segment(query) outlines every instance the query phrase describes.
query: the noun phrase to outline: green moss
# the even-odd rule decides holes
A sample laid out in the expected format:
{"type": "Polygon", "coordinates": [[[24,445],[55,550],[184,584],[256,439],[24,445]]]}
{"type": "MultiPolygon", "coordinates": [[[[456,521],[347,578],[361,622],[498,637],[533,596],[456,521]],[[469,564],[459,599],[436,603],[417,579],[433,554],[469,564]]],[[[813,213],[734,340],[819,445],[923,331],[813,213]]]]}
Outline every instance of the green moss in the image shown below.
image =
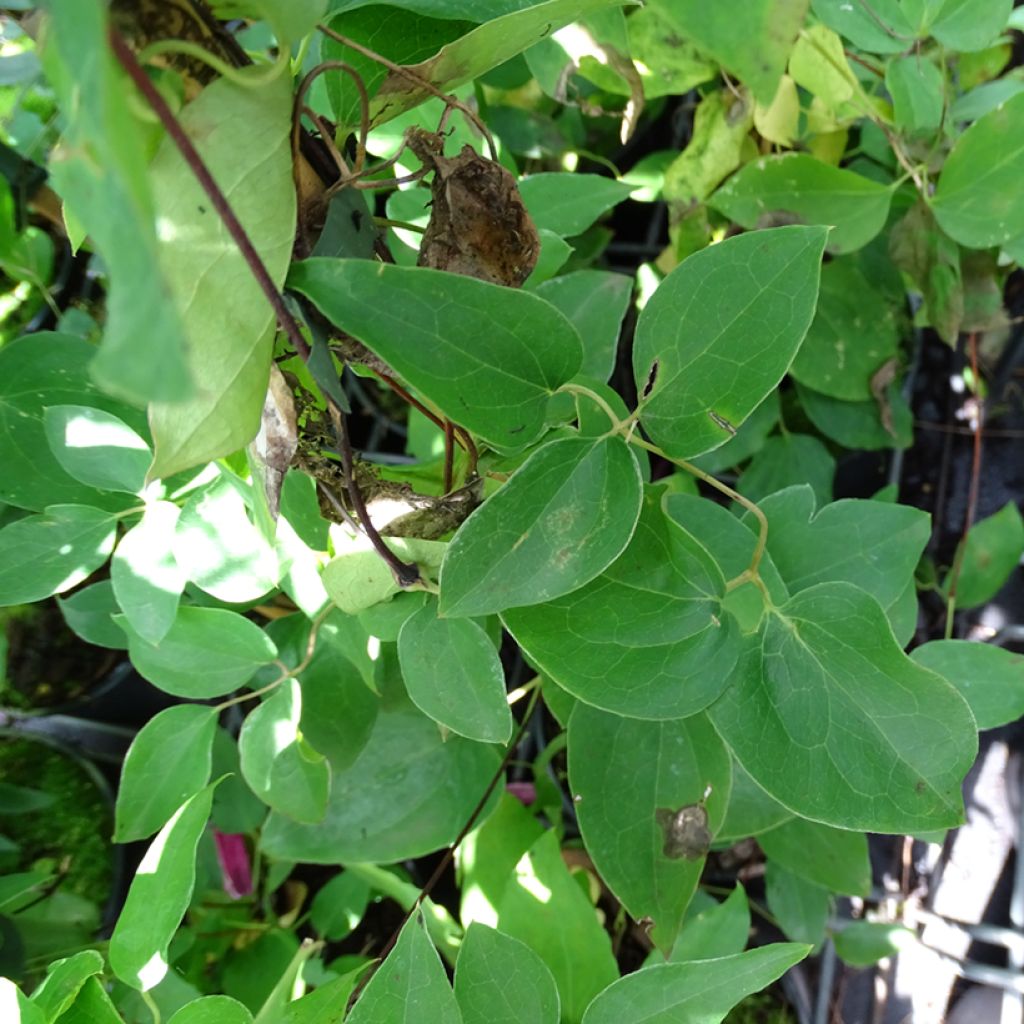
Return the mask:
{"type": "Polygon", "coordinates": [[[61,886],[63,890],[102,904],[109,895],[112,882],[111,836],[112,830],[111,810],[103,795],[81,765],[44,743],[5,737],[0,740],[0,777],[6,783],[43,791],[54,797],[54,803],[43,809],[0,818],[0,831],[19,845],[18,863],[10,870],[25,871],[37,866],[59,870],[63,864],[67,872],[61,886]]]}

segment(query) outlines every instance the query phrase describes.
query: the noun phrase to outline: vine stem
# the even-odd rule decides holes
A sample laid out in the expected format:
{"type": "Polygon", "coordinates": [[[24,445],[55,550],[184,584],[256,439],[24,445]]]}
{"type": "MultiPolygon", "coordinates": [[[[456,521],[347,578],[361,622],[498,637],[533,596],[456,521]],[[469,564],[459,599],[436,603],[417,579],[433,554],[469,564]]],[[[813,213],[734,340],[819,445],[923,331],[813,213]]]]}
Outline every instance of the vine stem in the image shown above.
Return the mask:
{"type": "MultiPolygon", "coordinates": [[[[117,60],[150,105],[197,181],[203,189],[242,256],[248,268],[268,301],[288,339],[304,362],[308,362],[311,352],[298,324],[288,309],[281,294],[229,202],[171,109],[149,78],[129,46],[115,29],[109,31],[110,44],[117,60]]],[[[379,556],[385,561],[399,585],[404,588],[420,579],[418,566],[401,561],[385,543],[369,517],[364,500],[353,475],[353,455],[342,413],[330,397],[324,396],[336,427],[349,496],[364,532],[379,556]]]]}

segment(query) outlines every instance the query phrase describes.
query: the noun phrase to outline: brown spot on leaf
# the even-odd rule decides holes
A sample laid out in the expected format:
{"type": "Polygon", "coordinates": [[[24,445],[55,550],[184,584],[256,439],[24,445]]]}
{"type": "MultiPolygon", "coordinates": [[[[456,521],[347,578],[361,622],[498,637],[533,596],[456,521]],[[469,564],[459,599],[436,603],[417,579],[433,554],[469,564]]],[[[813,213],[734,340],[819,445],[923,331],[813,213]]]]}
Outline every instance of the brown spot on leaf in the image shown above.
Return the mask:
{"type": "Polygon", "coordinates": [[[663,833],[663,854],[670,859],[683,859],[694,860],[702,858],[707,854],[712,837],[708,827],[707,811],[701,803],[684,806],[675,811],[663,808],[656,809],[655,819],[663,833]]]}
{"type": "Polygon", "coordinates": [[[660,366],[660,362],[655,358],[648,373],[647,379],[641,394],[641,400],[646,399],[651,393],[655,384],[660,366]]]}

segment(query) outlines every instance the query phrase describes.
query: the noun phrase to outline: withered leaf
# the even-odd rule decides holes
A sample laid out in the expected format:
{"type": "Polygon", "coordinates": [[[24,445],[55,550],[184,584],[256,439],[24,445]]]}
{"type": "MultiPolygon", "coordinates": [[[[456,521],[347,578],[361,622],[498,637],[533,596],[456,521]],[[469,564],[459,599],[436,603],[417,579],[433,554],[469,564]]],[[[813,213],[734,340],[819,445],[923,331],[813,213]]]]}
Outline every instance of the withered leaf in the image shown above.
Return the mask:
{"type": "Polygon", "coordinates": [[[255,475],[261,478],[272,519],[276,521],[279,509],[281,489],[285,474],[296,451],[298,440],[294,397],[283,375],[276,365],[272,363],[268,389],[263,408],[259,432],[248,448],[249,459],[255,475]]]}
{"type": "Polygon", "coordinates": [[[465,145],[455,158],[443,156],[443,141],[440,136],[418,129],[407,131],[408,144],[424,166],[434,171],[431,215],[421,246],[418,265],[457,273],[504,286],[520,287],[536,265],[540,247],[538,232],[523,203],[514,176],[499,164],[477,154],[471,146],[465,145]]]}
{"type": "Polygon", "coordinates": [[[675,811],[663,808],[656,809],[655,820],[663,832],[663,853],[667,858],[696,860],[706,855],[710,846],[712,837],[708,827],[708,815],[702,803],[684,806],[675,811]]]}

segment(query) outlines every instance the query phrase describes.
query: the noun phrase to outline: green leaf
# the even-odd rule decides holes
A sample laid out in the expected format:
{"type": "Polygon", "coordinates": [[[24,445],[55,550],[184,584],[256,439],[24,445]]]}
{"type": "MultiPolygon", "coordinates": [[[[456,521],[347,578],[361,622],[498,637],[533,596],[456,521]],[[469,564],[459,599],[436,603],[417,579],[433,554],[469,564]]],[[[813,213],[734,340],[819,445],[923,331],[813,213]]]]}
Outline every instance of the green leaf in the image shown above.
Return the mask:
{"type": "Polygon", "coordinates": [[[350,997],[359,979],[371,962],[367,962],[356,968],[319,986],[299,999],[286,1005],[282,1019],[282,1024],[324,1024],[325,1021],[340,1020],[344,1014],[349,1002],[350,997]]]}
{"type": "Polygon", "coordinates": [[[56,960],[48,966],[46,978],[32,994],[31,1002],[41,1010],[46,1024],[52,1024],[72,1005],[81,989],[88,979],[104,971],[103,957],[96,950],[83,950],[65,959],[56,960]]]}
{"type": "Polygon", "coordinates": [[[979,729],[991,729],[1015,721],[1024,714],[1024,658],[1018,653],[990,644],[957,640],[940,640],[924,644],[913,651],[911,657],[914,662],[942,676],[957,688],[970,706],[979,729]]]}
{"type": "Polygon", "coordinates": [[[779,419],[780,413],[779,392],[773,389],[768,395],[737,428],[737,434],[720,446],[691,460],[694,465],[708,473],[715,474],[736,466],[745,461],[760,450],[779,419]]]}
{"type": "Polygon", "coordinates": [[[854,499],[846,499],[826,505],[815,514],[813,494],[807,485],[788,488],[763,500],[759,505],[768,520],[768,551],[790,592],[794,594],[820,583],[841,581],[853,584],[871,594],[884,609],[894,603],[912,579],[919,559],[930,536],[930,517],[920,510],[889,502],[854,499]]]}
{"type": "Polygon", "coordinates": [[[125,616],[114,616],[115,620],[128,634],[130,660],[142,676],[166,692],[191,699],[206,699],[226,695],[248,681],[259,667],[274,660],[277,654],[275,645],[260,628],[236,612],[222,609],[184,606],[179,609],[172,626],[159,644],[151,644],[133,631],[125,616]]]}
{"type": "Polygon", "coordinates": [[[941,678],[916,666],[899,648],[876,600],[850,583],[821,583],[797,594],[771,614],[759,642],[749,647],[733,675],[733,684],[708,711],[714,726],[752,777],[780,803],[804,817],[841,828],[901,833],[909,829],[951,826],[962,820],[960,782],[974,758],[977,740],[973,718],[964,700],[941,678]]]}
{"type": "Polygon", "coordinates": [[[763,447],[753,458],[741,475],[736,490],[756,503],[777,491],[799,485],[809,486],[818,504],[825,505],[831,500],[836,461],[827,448],[818,438],[805,434],[786,433],[768,438],[763,447]]]}
{"type": "Polygon", "coordinates": [[[554,979],[542,959],[522,942],[478,923],[469,926],[460,948],[456,967],[454,988],[464,1024],[559,1024],[559,998],[554,979]]]}
{"type": "Polygon", "coordinates": [[[931,34],[948,49],[971,52],[981,50],[994,43],[999,34],[1006,28],[1014,5],[1013,0],[945,0],[937,12],[931,25],[931,34]]]}
{"type": "Polygon", "coordinates": [[[11,1007],[17,1015],[14,1019],[17,1024],[47,1024],[42,1011],[31,1002],[10,979],[0,976],[0,1005],[6,1009],[11,1007]]]}
{"type": "Polygon", "coordinates": [[[564,238],[582,233],[605,212],[627,198],[633,190],[633,186],[613,179],[594,174],[550,172],[528,176],[519,182],[520,194],[527,209],[538,228],[545,228],[564,238]]]}
{"type": "Polygon", "coordinates": [[[281,572],[274,549],[250,520],[242,496],[225,477],[209,488],[194,494],[182,508],[173,539],[174,560],[189,579],[219,600],[231,603],[243,603],[255,600],[276,586],[281,572]]]}
{"type": "Polygon", "coordinates": [[[139,404],[152,400],[178,401],[193,393],[185,352],[186,339],[180,315],[159,267],[154,198],[150,191],[142,132],[132,112],[131,101],[139,99],[116,64],[109,45],[106,7],[102,4],[65,0],[53,0],[43,58],[45,70],[63,111],[75,111],[48,166],[55,187],[102,256],[109,278],[104,341],[91,367],[96,380],[110,393],[139,404]]]}
{"type": "Polygon", "coordinates": [[[381,264],[363,260],[332,260],[316,258],[293,265],[288,286],[309,297],[334,324],[358,338],[453,420],[490,442],[509,448],[522,448],[542,433],[549,396],[580,369],[583,351],[576,330],[562,314],[534,294],[436,270],[381,264]]]}
{"type": "Polygon", "coordinates": [[[410,917],[403,927],[395,947],[371,979],[345,1021],[349,1024],[406,1024],[409,1020],[429,1021],[433,1024],[462,1024],[461,1015],[442,963],[426,932],[421,912],[410,917]]]}
{"type": "Polygon", "coordinates": [[[268,811],[266,805],[255,796],[241,777],[237,740],[222,728],[218,727],[215,732],[212,755],[212,777],[222,779],[215,792],[211,814],[211,823],[222,832],[238,834],[253,831],[262,825],[268,811]]]}
{"type": "Polygon", "coordinates": [[[843,35],[861,49],[877,54],[900,53],[907,49],[908,41],[914,34],[915,30],[904,11],[900,0],[874,0],[870,7],[845,0],[812,0],[813,11],[828,27],[843,35]]]}
{"type": "Polygon", "coordinates": [[[214,708],[188,704],[165,708],[149,720],[134,738],[125,758],[117,795],[114,840],[121,843],[147,838],[164,826],[182,804],[205,787],[210,777],[212,748],[217,722],[217,714],[214,708]],[[173,768],[167,761],[173,756],[173,768]]]}
{"type": "Polygon", "coordinates": [[[322,755],[316,752],[304,741],[299,725],[302,713],[301,688],[293,678],[285,681],[246,718],[238,738],[242,774],[251,789],[273,809],[298,822],[316,823],[322,820],[326,809],[331,779],[330,767],[322,755]]]}
{"type": "Polygon", "coordinates": [[[703,714],[664,723],[641,721],[603,712],[581,703],[573,710],[568,731],[569,777],[583,840],[597,870],[634,920],[653,919],[652,939],[663,951],[670,948],[700,877],[711,840],[725,815],[731,781],[729,753],[703,714]]]}
{"type": "Polygon", "coordinates": [[[750,88],[755,97],[764,104],[771,102],[808,8],[809,0],[752,0],[744,6],[743,17],[738,19],[726,6],[705,4],[697,0],[675,0],[670,4],[660,5],[665,14],[679,30],[681,35],[717,61],[750,88]],[[757,46],[750,45],[752,38],[757,40],[757,46]]]}
{"type": "Polygon", "coordinates": [[[790,371],[791,376],[799,382],[824,394],[847,401],[864,401],[872,399],[872,380],[875,373],[897,353],[900,337],[896,310],[886,295],[872,285],[853,258],[838,258],[822,267],[819,299],[815,316],[790,371]]]}
{"type": "MultiPolygon", "coordinates": [[[[161,263],[170,291],[182,312],[187,338],[187,363],[198,390],[188,401],[156,404],[149,415],[156,449],[150,476],[165,477],[243,448],[257,434],[267,386],[275,321],[273,313],[244,258],[171,138],[165,138],[150,168],[162,240],[161,263]]],[[[296,207],[289,140],[292,109],[292,83],[288,73],[269,77],[265,69],[240,69],[240,73],[257,77],[244,87],[225,78],[216,78],[177,117],[231,206],[276,286],[283,285],[295,237],[296,207]]]]}
{"type": "Polygon", "coordinates": [[[603,381],[608,380],[614,368],[621,325],[627,311],[633,291],[633,279],[623,274],[597,270],[578,270],[543,282],[536,287],[535,293],[559,309],[576,328],[583,344],[583,361],[580,374],[603,381]]]}
{"type": "Polygon", "coordinates": [[[758,835],[793,817],[792,813],[767,794],[751,777],[739,762],[734,761],[732,772],[732,787],[726,815],[718,834],[719,842],[732,841],[758,835]]]}
{"type": "Polygon", "coordinates": [[[366,862],[386,863],[421,856],[445,846],[454,839],[483,792],[500,758],[493,748],[456,737],[443,741],[433,720],[407,707],[379,714],[370,740],[350,767],[334,773],[326,815],[318,825],[302,825],[274,812],[264,827],[261,844],[266,853],[279,859],[293,859],[311,863],[366,862]]]}
{"type": "Polygon", "coordinates": [[[369,740],[378,712],[380,701],[363,681],[359,672],[337,640],[337,634],[322,624],[313,658],[299,676],[302,698],[301,732],[314,749],[326,757],[335,771],[349,767],[369,740]]]}
{"type": "Polygon", "coordinates": [[[619,976],[608,935],[599,923],[595,909],[579,884],[574,880],[562,859],[556,834],[550,830],[544,832],[519,861],[500,901],[498,927],[504,933],[522,942],[541,958],[554,977],[558,990],[563,1021],[579,1021],[585,1008],[598,993],[619,976]]]}
{"type": "MultiPolygon", "coordinates": [[[[371,127],[378,125],[411,109],[435,95],[437,90],[449,92],[523,52],[555,31],[593,12],[622,5],[625,0],[549,0],[495,18],[440,49],[435,55],[410,67],[412,74],[393,71],[388,74],[370,101],[371,127]],[[423,80],[430,86],[419,85],[423,80]]],[[[470,16],[476,19],[479,8],[474,4],[470,16]]],[[[436,8],[429,13],[440,14],[436,8]]]]}
{"type": "Polygon", "coordinates": [[[488,743],[505,743],[512,736],[513,720],[507,703],[503,668],[497,651],[482,627],[472,620],[438,618],[436,605],[430,604],[411,616],[403,626],[398,641],[398,655],[409,696],[419,709],[452,732],[470,739],[488,743]]]}
{"type": "MultiPolygon", "coordinates": [[[[58,1024],[123,1024],[123,1019],[111,1000],[100,980],[95,976],[87,979],[79,991],[73,1004],[60,1016],[58,1024]]],[[[30,1019],[23,1015],[21,1019],[22,1024],[30,1024],[30,1019]]]]}
{"type": "Polygon", "coordinates": [[[44,514],[27,516],[0,529],[0,607],[37,601],[69,589],[84,580],[105,562],[113,549],[116,531],[116,520],[111,514],[92,507],[72,505],[53,505],[44,514]]]}
{"type": "Polygon", "coordinates": [[[362,919],[371,895],[370,887],[365,880],[353,872],[343,871],[328,881],[315,895],[310,908],[310,921],[319,934],[330,941],[340,941],[353,931],[362,919]]]}
{"type": "Polygon", "coordinates": [[[143,489],[151,452],[145,441],[122,420],[102,410],[78,405],[56,405],[46,408],[44,415],[44,426],[52,453],[67,473],[86,485],[100,490],[121,491],[136,494],[143,489]]]}
{"type": "Polygon", "coordinates": [[[134,426],[142,427],[145,421],[141,414],[124,408],[101,392],[88,376],[88,366],[96,352],[96,347],[77,337],[47,332],[40,332],[5,344],[0,350],[0,440],[4,453],[4,472],[0,481],[0,501],[39,512],[48,505],[60,503],[91,504],[113,509],[123,508],[130,500],[121,495],[98,494],[69,475],[50,450],[44,424],[45,409],[52,406],[83,403],[129,419],[134,426]]]}
{"type": "MultiPolygon", "coordinates": [[[[649,72],[642,77],[644,95],[648,100],[667,95],[683,95],[696,86],[716,78],[717,67],[701,55],[700,51],[688,40],[681,37],[666,5],[648,4],[631,13],[627,22],[630,55],[638,65],[642,64],[649,72]]],[[[629,174],[637,172],[634,165],[629,174]]]]}
{"type": "Polygon", "coordinates": [[[810,947],[793,943],[777,943],[735,955],[711,960],[657,965],[625,976],[607,988],[588,1008],[583,1017],[583,1024],[715,1024],[724,1018],[730,1009],[748,995],[765,988],[807,955],[810,947]]]}
{"type": "Polygon", "coordinates": [[[1018,186],[1024,171],[1024,93],[1008,100],[970,126],[956,142],[944,164],[931,203],[931,208],[940,227],[954,240],[969,248],[984,248],[1002,244],[1024,233],[1024,196],[1018,186]]]}
{"type": "Polygon", "coordinates": [[[891,60],[886,67],[886,86],[893,100],[895,125],[905,131],[911,133],[936,131],[941,124],[943,111],[943,75],[935,65],[920,55],[909,57],[902,57],[891,60]]]}
{"type": "MultiPolygon", "coordinates": [[[[355,616],[379,603],[393,598],[401,589],[390,569],[362,534],[356,536],[342,527],[334,527],[331,532],[332,547],[337,555],[324,568],[322,576],[323,585],[334,604],[348,616],[355,616]]],[[[440,566],[448,547],[447,543],[409,538],[389,538],[384,539],[386,544],[402,561],[415,564],[433,574],[440,566]]]]}
{"type": "Polygon", "coordinates": [[[224,995],[208,995],[195,1000],[177,1011],[169,1020],[167,1024],[252,1024],[252,1014],[243,1004],[234,999],[224,995]]]}
{"type": "Polygon", "coordinates": [[[622,553],[632,536],[642,500],[642,483],[636,459],[622,438],[611,436],[600,438],[569,438],[551,442],[533,453],[502,488],[468,518],[451,542],[440,572],[440,611],[443,616],[480,616],[523,605],[535,605],[576,591],[603,571],[622,553]]]}
{"type": "Polygon", "coordinates": [[[750,913],[747,898],[742,885],[737,884],[725,901],[686,919],[672,947],[668,962],[679,963],[712,959],[741,953],[746,946],[750,929],[750,913]]]}
{"type": "Polygon", "coordinates": [[[111,967],[118,978],[139,991],[147,991],[160,982],[168,972],[167,950],[189,904],[194,886],[196,848],[210,813],[214,782],[184,803],[151,843],[136,873],[110,941],[108,954],[111,967]]]}
{"type": "Polygon", "coordinates": [[[159,501],[147,504],[141,521],[122,537],[111,560],[111,582],[117,602],[132,628],[149,643],[157,644],[164,638],[174,622],[187,577],[176,561],[172,548],[180,510],[174,503],[159,501]]]}
{"type": "Polygon", "coordinates": [[[127,650],[128,642],[123,630],[113,622],[112,616],[121,611],[115,599],[112,584],[108,579],[78,590],[66,599],[57,598],[57,603],[65,620],[72,631],[87,642],[94,645],[119,650],[127,650]]]}
{"type": "Polygon", "coordinates": [[[768,214],[787,215],[802,223],[832,226],[827,243],[828,251],[834,254],[850,253],[866,245],[883,229],[889,212],[892,189],[855,173],[826,164],[806,154],[789,153],[778,156],[759,157],[747,164],[724,184],[709,200],[709,205],[746,228],[756,228],[768,214]]]}
{"type": "Polygon", "coordinates": [[[768,906],[786,937],[792,940],[818,946],[823,942],[832,902],[829,891],[788,870],[770,858],[765,865],[765,893],[768,906]]]}
{"type": "Polygon", "coordinates": [[[587,703],[619,714],[658,720],[680,718],[703,709],[723,691],[736,655],[731,619],[719,626],[714,619],[724,592],[724,580],[718,566],[693,536],[664,517],[655,492],[647,497],[633,538],[623,555],[593,582],[571,595],[543,605],[510,610],[502,614],[504,624],[531,659],[562,688],[587,703]]]}
{"type": "Polygon", "coordinates": [[[902,925],[862,920],[852,922],[833,934],[833,940],[837,954],[845,963],[853,967],[867,967],[884,958],[893,956],[900,951],[916,944],[918,936],[912,931],[902,925]]]}
{"type": "MultiPolygon", "coordinates": [[[[1017,567],[1024,552],[1024,521],[1015,503],[1010,501],[998,512],[973,525],[967,535],[956,592],[957,607],[963,609],[982,605],[994,597],[1017,567]]],[[[944,590],[948,595],[952,579],[952,571],[945,581],[944,590]]]]}
{"type": "Polygon", "coordinates": [[[801,406],[814,427],[829,439],[849,449],[876,450],[889,448],[906,449],[913,444],[913,413],[901,390],[894,383],[885,392],[885,407],[875,400],[853,402],[836,399],[798,384],[796,390],[801,406]],[[886,407],[889,411],[892,420],[888,428],[882,423],[881,414],[886,407]]]}
{"type": "Polygon", "coordinates": [[[786,372],[811,322],[817,297],[820,263],[826,233],[822,228],[786,227],[734,237],[690,256],[663,281],[639,316],[633,358],[641,421],[653,440],[675,458],[687,458],[718,447],[735,433],[735,429],[764,399],[786,372]]]}
{"type": "Polygon", "coordinates": [[[866,836],[861,832],[841,830],[800,818],[796,818],[758,836],[758,842],[766,856],[806,880],[838,893],[854,896],[867,896],[871,886],[872,877],[866,836]]]}

